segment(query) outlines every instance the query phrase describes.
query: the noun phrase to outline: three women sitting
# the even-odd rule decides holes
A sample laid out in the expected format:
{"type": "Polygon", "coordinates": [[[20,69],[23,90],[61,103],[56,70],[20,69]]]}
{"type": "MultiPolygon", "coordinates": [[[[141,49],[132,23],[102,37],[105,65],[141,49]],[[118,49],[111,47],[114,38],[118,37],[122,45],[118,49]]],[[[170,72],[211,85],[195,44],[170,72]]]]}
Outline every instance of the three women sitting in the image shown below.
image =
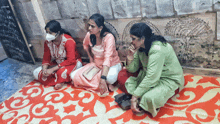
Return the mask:
{"type": "Polygon", "coordinates": [[[130,35],[132,39],[131,45],[128,51],[126,63],[126,69],[122,70],[122,66],[116,49],[114,36],[104,24],[104,17],[99,14],[94,14],[89,18],[88,25],[89,32],[86,35],[83,41],[83,46],[91,62],[82,67],[82,61],[76,49],[76,44],[70,35],[66,34],[58,22],[54,21],[48,22],[45,28],[47,32],[46,40],[44,44],[44,55],[42,65],[42,67],[37,68],[34,72],[35,78],[45,85],[55,85],[56,90],[62,87],[62,83],[71,81],[74,86],[79,88],[83,88],[90,91],[102,94],[108,93],[108,89],[111,89],[113,84],[117,81],[120,85],[120,89],[129,94],[132,95],[131,102],[131,108],[134,113],[140,113],[141,109],[150,112],[154,118],[157,114],[160,107],[164,106],[168,99],[172,97],[178,88],[179,91],[183,89],[184,81],[183,70],[172,47],[162,36],[154,35],[149,26],[144,23],[137,23],[132,26],[130,30],[130,35]],[[55,64],[55,67],[50,68],[48,67],[55,64]]]}

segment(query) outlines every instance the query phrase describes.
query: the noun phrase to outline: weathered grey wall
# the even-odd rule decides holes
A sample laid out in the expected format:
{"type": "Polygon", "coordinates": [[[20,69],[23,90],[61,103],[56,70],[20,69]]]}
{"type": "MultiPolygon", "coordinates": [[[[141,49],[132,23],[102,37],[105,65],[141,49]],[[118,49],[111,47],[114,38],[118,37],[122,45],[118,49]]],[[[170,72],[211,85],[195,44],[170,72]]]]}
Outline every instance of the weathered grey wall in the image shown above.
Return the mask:
{"type": "Polygon", "coordinates": [[[87,57],[85,53],[82,49],[82,40],[86,33],[85,22],[93,13],[99,13],[103,15],[110,26],[118,35],[118,39],[117,43],[123,46],[130,41],[128,32],[131,25],[137,22],[145,22],[151,26],[155,33],[163,35],[172,44],[181,63],[183,65],[191,67],[210,68],[216,68],[220,67],[219,63],[220,61],[220,44],[218,40],[220,40],[220,15],[218,11],[220,11],[220,0],[31,0],[12,0],[20,21],[28,40],[33,46],[35,58],[42,58],[43,54],[43,45],[45,32],[44,31],[44,24],[50,20],[54,19],[60,22],[63,28],[69,31],[77,42],[77,45],[83,57],[87,57]],[[39,19],[39,14],[35,13],[40,11],[43,17],[43,21],[39,19]],[[40,10],[36,10],[36,6],[40,6],[40,10]],[[37,5],[32,1],[37,1],[39,5],[37,5]]]}
{"type": "Polygon", "coordinates": [[[42,28],[40,25],[34,10],[33,7],[33,5],[30,0],[12,0],[12,2],[14,6],[16,13],[19,19],[25,34],[28,42],[32,44],[33,45],[32,50],[35,58],[42,58],[43,54],[44,53],[40,51],[43,51],[43,42],[41,42],[44,37],[44,33],[42,28]]]}

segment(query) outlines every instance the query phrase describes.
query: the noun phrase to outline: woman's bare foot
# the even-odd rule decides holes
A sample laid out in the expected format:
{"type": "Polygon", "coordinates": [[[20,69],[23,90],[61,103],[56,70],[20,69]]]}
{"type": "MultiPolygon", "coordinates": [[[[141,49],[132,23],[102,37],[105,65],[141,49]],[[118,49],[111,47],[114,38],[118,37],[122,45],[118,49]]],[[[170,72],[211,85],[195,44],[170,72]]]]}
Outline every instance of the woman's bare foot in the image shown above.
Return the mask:
{"type": "Polygon", "coordinates": [[[71,84],[74,85],[74,83],[75,82],[71,81],[71,84]]]}
{"type": "Polygon", "coordinates": [[[135,114],[139,114],[144,113],[144,110],[140,108],[142,107],[139,106],[139,102],[141,102],[137,99],[138,100],[133,101],[135,100],[131,100],[131,108],[133,113],[135,114]]]}
{"type": "Polygon", "coordinates": [[[110,92],[113,92],[115,87],[116,86],[111,85],[113,84],[108,84],[108,88],[110,92]]]}
{"type": "Polygon", "coordinates": [[[61,89],[63,87],[64,83],[60,83],[55,85],[55,90],[61,89]]]}
{"type": "Polygon", "coordinates": [[[115,88],[118,84],[117,80],[115,83],[111,84],[108,83],[108,88],[110,92],[116,91],[115,90],[115,88]]]}
{"type": "Polygon", "coordinates": [[[142,111],[140,107],[135,107],[137,108],[133,108],[132,111],[134,114],[140,114],[144,112],[143,109],[142,111]]]}

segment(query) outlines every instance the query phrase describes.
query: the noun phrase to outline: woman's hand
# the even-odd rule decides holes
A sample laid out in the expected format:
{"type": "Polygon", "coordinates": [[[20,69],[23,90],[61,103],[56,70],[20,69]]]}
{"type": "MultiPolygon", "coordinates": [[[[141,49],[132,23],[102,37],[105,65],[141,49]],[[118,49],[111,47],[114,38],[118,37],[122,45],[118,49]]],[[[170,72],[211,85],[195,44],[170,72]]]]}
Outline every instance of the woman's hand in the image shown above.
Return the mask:
{"type": "Polygon", "coordinates": [[[106,80],[102,79],[101,78],[99,85],[100,94],[102,95],[108,91],[108,86],[107,88],[106,80]]]}
{"type": "Polygon", "coordinates": [[[50,75],[54,72],[52,68],[48,69],[47,68],[45,75],[46,77],[50,75]]]}
{"type": "Polygon", "coordinates": [[[47,78],[45,77],[47,77],[46,74],[48,66],[49,65],[42,65],[42,69],[43,77],[47,78]]]}
{"type": "Polygon", "coordinates": [[[43,69],[42,71],[43,77],[47,77],[47,69],[43,69]]]}
{"type": "Polygon", "coordinates": [[[134,58],[134,53],[138,50],[136,49],[135,48],[133,45],[130,45],[127,52],[128,52],[127,57],[128,60],[133,60],[134,58]]]}
{"type": "Polygon", "coordinates": [[[142,111],[139,110],[138,103],[138,98],[134,96],[132,96],[131,103],[131,109],[133,113],[140,113],[142,111]]]}

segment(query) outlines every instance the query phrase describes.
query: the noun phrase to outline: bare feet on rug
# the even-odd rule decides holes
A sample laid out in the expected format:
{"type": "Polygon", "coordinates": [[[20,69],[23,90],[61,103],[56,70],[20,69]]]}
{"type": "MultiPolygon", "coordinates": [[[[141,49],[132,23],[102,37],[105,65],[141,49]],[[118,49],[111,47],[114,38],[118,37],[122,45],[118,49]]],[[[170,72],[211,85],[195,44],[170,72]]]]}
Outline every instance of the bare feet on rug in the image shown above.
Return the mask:
{"type": "Polygon", "coordinates": [[[58,83],[60,84],[56,84],[54,88],[55,88],[55,90],[61,89],[63,87],[64,83],[58,83]]]}
{"type": "Polygon", "coordinates": [[[139,105],[139,101],[140,102],[138,98],[133,96],[132,95],[131,104],[131,108],[133,113],[135,114],[139,114],[144,112],[143,109],[142,111],[139,105]]]}
{"type": "Polygon", "coordinates": [[[108,84],[108,88],[110,92],[116,91],[115,90],[115,88],[118,84],[117,80],[114,84],[108,84]]]}
{"type": "Polygon", "coordinates": [[[115,87],[114,85],[110,84],[108,84],[108,88],[110,92],[113,92],[115,87]]]}
{"type": "Polygon", "coordinates": [[[141,114],[145,111],[141,110],[141,108],[139,107],[134,107],[136,108],[132,107],[132,112],[135,114],[141,114]]]}

